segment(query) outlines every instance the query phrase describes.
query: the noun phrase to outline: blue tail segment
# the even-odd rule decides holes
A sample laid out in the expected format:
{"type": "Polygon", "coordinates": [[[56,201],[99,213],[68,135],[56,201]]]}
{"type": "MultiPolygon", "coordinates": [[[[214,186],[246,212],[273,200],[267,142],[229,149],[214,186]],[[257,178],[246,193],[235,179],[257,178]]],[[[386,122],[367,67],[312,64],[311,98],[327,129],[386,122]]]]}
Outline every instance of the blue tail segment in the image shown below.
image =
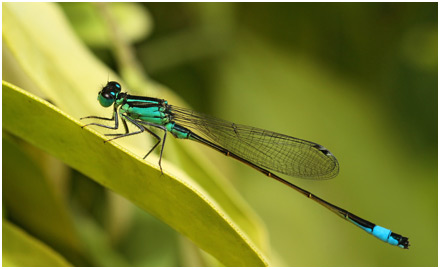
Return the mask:
{"type": "Polygon", "coordinates": [[[397,246],[404,249],[408,249],[409,245],[410,245],[408,239],[408,238],[392,232],[392,231],[388,229],[374,224],[369,222],[362,219],[361,223],[351,218],[348,219],[354,224],[362,229],[368,233],[383,241],[392,245],[397,246]]]}
{"type": "Polygon", "coordinates": [[[398,246],[402,248],[408,248],[407,239],[397,234],[391,232],[391,230],[385,228],[377,225],[373,228],[372,234],[379,239],[392,245],[398,246]]]}

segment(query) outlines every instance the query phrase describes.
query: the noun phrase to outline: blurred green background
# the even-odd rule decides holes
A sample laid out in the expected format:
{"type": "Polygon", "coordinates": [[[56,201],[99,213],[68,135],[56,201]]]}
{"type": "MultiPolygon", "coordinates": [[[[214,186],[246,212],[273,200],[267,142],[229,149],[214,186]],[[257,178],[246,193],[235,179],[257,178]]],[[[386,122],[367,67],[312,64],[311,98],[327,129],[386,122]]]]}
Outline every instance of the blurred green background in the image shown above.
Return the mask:
{"type": "MultiPolygon", "coordinates": [[[[286,178],[317,195],[364,218],[410,238],[411,246],[407,251],[385,244],[343,221],[327,210],[284,186],[233,160],[218,155],[218,165],[265,223],[270,239],[270,258],[285,266],[438,266],[437,103],[437,46],[437,3],[146,3],[133,6],[146,17],[143,24],[133,25],[133,34],[128,39],[140,64],[150,78],[172,89],[195,110],[235,122],[262,128],[317,142],[330,149],[340,162],[340,176],[327,182],[286,178]]],[[[130,208],[131,218],[122,218],[125,231],[113,245],[117,258],[105,261],[86,261],[84,265],[119,265],[158,266],[207,265],[216,264],[207,255],[199,253],[195,246],[170,228],[79,174],[75,174],[69,192],[75,212],[92,217],[94,225],[106,227],[110,234],[112,226],[105,223],[106,214],[123,214],[125,208],[130,208]],[[103,210],[105,203],[117,204],[119,209],[114,212],[103,210]]],[[[66,3],[60,5],[77,33],[98,57],[117,72],[124,72],[109,50],[109,44],[100,40],[99,32],[82,22],[89,4],[66,3]]],[[[105,244],[95,247],[102,250],[104,260],[109,252],[105,244]]],[[[165,157],[174,152],[165,150],[165,157]]]]}

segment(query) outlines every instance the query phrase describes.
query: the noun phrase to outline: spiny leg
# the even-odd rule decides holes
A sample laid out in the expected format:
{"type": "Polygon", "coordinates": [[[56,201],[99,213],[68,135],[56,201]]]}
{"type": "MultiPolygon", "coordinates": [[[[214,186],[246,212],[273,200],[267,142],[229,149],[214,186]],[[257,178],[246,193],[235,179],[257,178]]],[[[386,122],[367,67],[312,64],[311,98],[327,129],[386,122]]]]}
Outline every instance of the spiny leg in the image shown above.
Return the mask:
{"type": "Polygon", "coordinates": [[[163,131],[164,129],[164,135],[161,149],[159,161],[159,165],[161,169],[162,174],[163,174],[161,164],[162,157],[165,143],[167,134],[167,131],[164,127],[163,131]]]}
{"type": "Polygon", "coordinates": [[[125,133],[113,134],[104,134],[107,136],[119,136],[124,134],[128,134],[129,133],[129,129],[127,125],[126,121],[122,116],[121,119],[123,123],[125,131],[125,133]]]}
{"type": "Polygon", "coordinates": [[[146,131],[156,138],[158,141],[143,158],[144,159],[157,147],[162,140],[159,136],[150,130],[141,125],[140,123],[161,129],[164,131],[164,136],[160,155],[159,162],[159,166],[162,174],[163,174],[163,170],[161,164],[162,156],[165,142],[166,138],[167,131],[165,127],[161,125],[156,124],[140,120],[137,121],[130,118],[124,115],[122,115],[122,117],[129,121],[139,128],[143,128],[143,131],[146,131]]]}
{"type": "Polygon", "coordinates": [[[149,154],[157,147],[162,140],[161,139],[158,135],[147,129],[145,130],[147,131],[157,139],[157,142],[150,150],[143,158],[144,159],[146,159],[149,154]]]}
{"type": "MultiPolygon", "coordinates": [[[[164,131],[164,136],[163,140],[165,143],[167,130],[164,126],[143,121],[139,120],[139,121],[134,120],[125,115],[121,114],[121,119],[124,125],[125,133],[123,134],[104,134],[107,136],[116,136],[116,137],[104,141],[104,143],[110,141],[124,137],[142,133],[142,132],[146,131],[156,138],[158,141],[143,158],[144,159],[157,147],[162,140],[159,136],[143,126],[140,123],[161,129],[164,131]],[[130,121],[132,123],[139,128],[139,131],[133,132],[130,133],[127,125],[126,120],[130,121]]],[[[85,126],[93,125],[106,128],[115,130],[118,129],[119,125],[118,119],[119,115],[115,106],[114,111],[112,118],[108,118],[95,116],[89,116],[81,118],[81,120],[88,118],[98,119],[110,121],[114,121],[116,126],[109,126],[96,123],[92,123],[82,126],[82,128],[87,127],[85,126]]],[[[161,151],[159,161],[159,166],[163,175],[163,170],[161,164],[162,157],[164,148],[164,142],[161,147],[161,151]]]]}
{"type": "MultiPolygon", "coordinates": [[[[117,139],[142,133],[142,132],[146,131],[155,137],[158,141],[153,147],[147,154],[144,158],[145,159],[157,146],[161,141],[160,137],[134,120],[125,115],[121,114],[121,118],[123,123],[126,130],[126,133],[122,134],[105,134],[108,136],[117,136],[115,137],[104,141],[104,143],[107,142],[117,139]],[[139,130],[134,132],[129,133],[128,127],[126,123],[126,119],[132,123],[137,127],[139,128],[139,130]]],[[[162,126],[141,121],[144,124],[149,125],[163,129],[166,131],[166,129],[162,126]]],[[[163,171],[161,165],[161,159],[159,160],[159,164],[161,171],[163,175],[163,171]]]]}
{"type": "MultiPolygon", "coordinates": [[[[134,124],[140,130],[133,132],[127,132],[124,134],[116,134],[115,133],[116,137],[106,140],[105,142],[107,142],[124,137],[130,136],[144,132],[146,130],[149,132],[146,128],[135,121],[129,118],[128,116],[121,114],[121,117],[123,121],[127,120],[134,124]]],[[[126,131],[128,131],[128,126],[127,129],[126,131]]],[[[126,127],[126,122],[125,125],[126,127]]],[[[110,135],[112,135],[111,133],[110,135]]]]}
{"type": "Polygon", "coordinates": [[[114,105],[114,111],[112,117],[113,118],[108,118],[96,116],[89,116],[81,118],[79,119],[81,120],[89,118],[104,120],[109,121],[113,121],[115,122],[115,126],[109,126],[101,124],[95,123],[90,123],[82,126],[81,128],[83,128],[87,126],[93,125],[106,128],[108,129],[117,130],[119,126],[118,119],[119,118],[116,105],[115,107],[114,105]]]}

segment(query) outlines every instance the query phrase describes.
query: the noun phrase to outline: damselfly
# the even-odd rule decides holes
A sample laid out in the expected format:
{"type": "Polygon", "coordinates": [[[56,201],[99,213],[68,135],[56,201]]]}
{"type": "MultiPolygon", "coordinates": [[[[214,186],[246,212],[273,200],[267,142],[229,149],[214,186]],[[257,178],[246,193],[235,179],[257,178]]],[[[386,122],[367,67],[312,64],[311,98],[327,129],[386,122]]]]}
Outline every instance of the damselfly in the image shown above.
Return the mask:
{"type": "Polygon", "coordinates": [[[324,200],[270,172],[274,171],[291,176],[309,179],[327,179],[335,177],[339,172],[339,164],[334,155],[324,147],[316,143],[265,130],[229,122],[195,112],[191,110],[170,105],[166,100],[148,97],[130,95],[121,91],[121,84],[111,81],[98,93],[98,100],[103,107],[113,106],[113,113],[111,118],[89,116],[81,119],[91,118],[115,122],[114,126],[92,123],[82,126],[94,125],[114,130],[118,129],[120,116],[126,133],[120,134],[105,134],[114,137],[108,141],[141,133],[145,131],[157,139],[156,143],[144,157],[144,159],[162,142],[159,160],[160,170],[163,151],[168,131],[176,138],[194,140],[246,164],[269,177],[274,179],[297,191],[383,241],[396,246],[407,249],[410,245],[407,237],[394,233],[390,230],[374,224],[324,200]],[[164,134],[162,139],[148,128],[153,127],[163,130],[164,134]],[[138,131],[130,132],[127,125],[127,121],[137,127],[138,131]]]}

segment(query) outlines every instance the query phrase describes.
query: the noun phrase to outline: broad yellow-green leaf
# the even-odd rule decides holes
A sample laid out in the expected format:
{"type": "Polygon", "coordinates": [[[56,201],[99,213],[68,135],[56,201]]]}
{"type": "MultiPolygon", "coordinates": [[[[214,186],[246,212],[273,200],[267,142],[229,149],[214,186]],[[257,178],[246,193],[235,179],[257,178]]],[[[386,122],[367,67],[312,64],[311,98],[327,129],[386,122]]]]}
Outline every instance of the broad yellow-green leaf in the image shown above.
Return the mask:
{"type": "Polygon", "coordinates": [[[2,265],[8,267],[21,267],[30,266],[34,267],[38,266],[42,267],[71,266],[62,256],[49,247],[6,220],[3,219],[2,224],[2,265]]]}
{"type": "Polygon", "coordinates": [[[111,142],[103,144],[105,137],[81,128],[81,124],[48,103],[30,94],[4,82],[2,94],[3,101],[3,126],[6,130],[39,147],[108,188],[122,195],[134,203],[162,220],[181,233],[189,237],[198,245],[226,265],[266,265],[265,259],[248,237],[243,234],[216,202],[211,199],[208,194],[193,181],[184,174],[176,170],[162,174],[156,169],[149,166],[140,158],[128,152],[116,144],[111,142]]]}
{"type": "MultiPolygon", "coordinates": [[[[157,155],[149,157],[146,162],[139,159],[152,146],[147,135],[141,135],[104,144],[103,137],[98,137],[79,127],[79,123],[71,120],[90,115],[110,116],[111,109],[100,108],[96,99],[97,93],[108,78],[112,80],[119,80],[111,71],[99,62],[75,36],[60,11],[55,4],[39,3],[3,3],[3,36],[4,42],[3,53],[5,61],[2,68],[8,70],[4,78],[47,99],[68,115],[71,126],[67,128],[61,119],[67,120],[65,115],[54,122],[52,114],[44,121],[46,103],[40,106],[38,111],[28,103],[37,100],[34,95],[27,102],[20,98],[13,102],[4,96],[3,102],[4,120],[8,114],[9,127],[4,123],[4,128],[46,151],[107,187],[122,195],[190,238],[195,243],[227,265],[262,265],[267,263],[260,252],[265,252],[267,243],[264,232],[259,225],[258,219],[227,182],[223,180],[218,168],[214,166],[211,158],[195,143],[168,138],[162,165],[166,174],[173,173],[173,177],[161,175],[157,165],[157,155]],[[176,164],[189,174],[189,178],[171,164],[176,164]]],[[[151,81],[145,81],[142,88],[137,89],[137,93],[148,94],[155,97],[164,97],[174,104],[182,105],[181,101],[167,89],[151,81]]],[[[218,158],[225,158],[215,152],[210,152],[218,158]]]]}

